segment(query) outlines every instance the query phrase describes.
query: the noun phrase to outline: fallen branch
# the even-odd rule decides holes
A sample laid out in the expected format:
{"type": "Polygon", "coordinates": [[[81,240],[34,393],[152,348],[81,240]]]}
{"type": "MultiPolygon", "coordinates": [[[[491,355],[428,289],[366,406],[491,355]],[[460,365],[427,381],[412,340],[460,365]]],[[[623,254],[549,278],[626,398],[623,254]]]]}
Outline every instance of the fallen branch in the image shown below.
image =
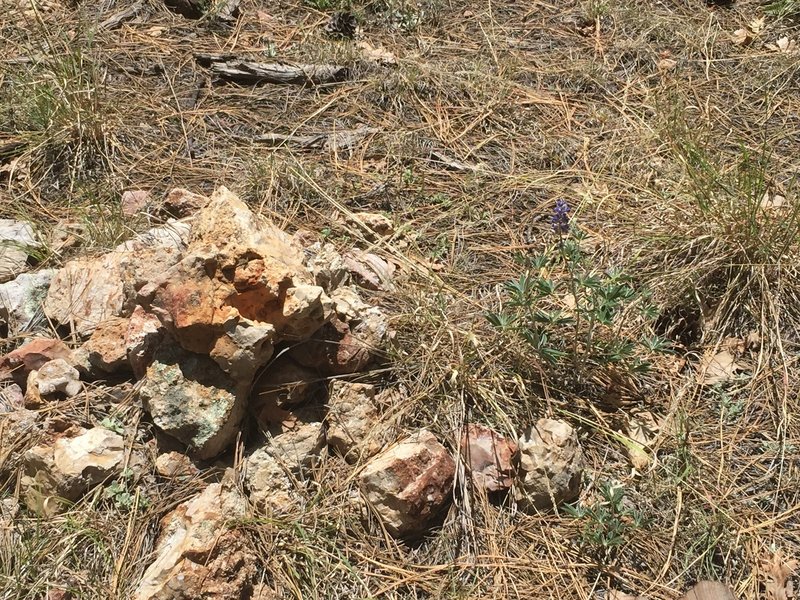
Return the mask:
{"type": "Polygon", "coordinates": [[[369,127],[360,127],[353,130],[344,130],[308,135],[289,135],[274,133],[268,133],[253,137],[254,142],[267,144],[272,147],[293,146],[303,149],[320,149],[328,151],[341,151],[353,148],[366,136],[377,132],[377,129],[369,127]]]}
{"type": "Polygon", "coordinates": [[[327,64],[319,65],[289,64],[278,62],[264,63],[247,61],[237,57],[228,55],[214,55],[202,54],[195,57],[198,63],[202,66],[210,69],[212,73],[224,79],[243,84],[269,83],[283,85],[320,85],[340,82],[347,78],[348,70],[345,66],[327,64]]]}

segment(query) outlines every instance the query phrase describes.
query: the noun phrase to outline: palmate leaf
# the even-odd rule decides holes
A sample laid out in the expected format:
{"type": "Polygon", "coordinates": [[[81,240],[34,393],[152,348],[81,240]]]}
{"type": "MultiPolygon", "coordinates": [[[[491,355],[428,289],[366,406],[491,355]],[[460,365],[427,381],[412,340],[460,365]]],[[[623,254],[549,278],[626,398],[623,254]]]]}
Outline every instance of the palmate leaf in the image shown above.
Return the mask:
{"type": "Polygon", "coordinates": [[[513,328],[518,318],[517,316],[506,313],[502,313],[486,312],[485,317],[490,324],[501,330],[507,330],[513,328]]]}

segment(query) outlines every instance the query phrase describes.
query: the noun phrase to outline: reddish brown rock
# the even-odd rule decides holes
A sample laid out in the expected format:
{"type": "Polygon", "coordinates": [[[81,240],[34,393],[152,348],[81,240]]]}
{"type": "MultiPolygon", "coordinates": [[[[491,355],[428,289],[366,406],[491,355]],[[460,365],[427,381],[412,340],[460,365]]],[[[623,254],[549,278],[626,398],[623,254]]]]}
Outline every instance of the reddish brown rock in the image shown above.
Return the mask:
{"type": "Polygon", "coordinates": [[[317,394],[322,392],[324,385],[319,375],[314,371],[301,366],[287,356],[283,355],[270,364],[264,373],[255,383],[250,398],[250,409],[257,416],[263,407],[270,406],[287,407],[303,403],[314,398],[317,394]]]}
{"type": "Polygon", "coordinates": [[[461,454],[467,466],[474,485],[489,491],[497,491],[509,489],[513,483],[514,470],[512,463],[512,459],[517,450],[517,444],[513,441],[480,424],[471,423],[466,426],[461,439],[461,454]]]}
{"type": "Polygon", "coordinates": [[[154,562],[148,567],[132,597],[135,600],[182,600],[206,598],[244,598],[252,587],[256,573],[256,558],[242,533],[227,526],[231,521],[245,517],[247,512],[247,501],[230,483],[210,484],[202,493],[191,500],[183,503],[162,519],[160,534],[156,544],[154,562]]]}
{"type": "Polygon", "coordinates": [[[76,353],[79,361],[93,375],[98,376],[112,374],[130,370],[127,354],[125,338],[130,325],[130,319],[121,317],[112,317],[99,324],[91,336],[76,353]]]}
{"type": "Polygon", "coordinates": [[[71,363],[73,359],[72,352],[61,340],[46,338],[36,338],[19,348],[5,355],[0,361],[0,378],[4,378],[10,375],[21,387],[25,388],[29,372],[40,369],[45,363],[57,358],[61,358],[71,363]]]}
{"type": "Polygon", "coordinates": [[[352,333],[348,324],[335,317],[306,342],[297,345],[288,354],[300,364],[308,368],[314,369],[325,375],[338,375],[358,372],[364,369],[372,360],[372,348],[363,342],[352,333]]]}
{"type": "Polygon", "coordinates": [[[197,194],[182,188],[175,188],[168,193],[164,202],[162,210],[167,215],[177,218],[182,218],[191,216],[206,206],[210,201],[209,197],[199,194],[197,194]]]}
{"type": "Polygon", "coordinates": [[[198,469],[188,456],[174,451],[162,454],[157,457],[155,463],[156,472],[161,476],[167,478],[183,478],[195,476],[199,473],[198,469]]]}
{"type": "Polygon", "coordinates": [[[451,502],[455,463],[448,451],[438,442],[433,434],[424,429],[384,451],[369,461],[359,477],[362,491],[368,502],[377,512],[389,533],[398,537],[412,537],[424,533],[434,518],[451,502]]]}

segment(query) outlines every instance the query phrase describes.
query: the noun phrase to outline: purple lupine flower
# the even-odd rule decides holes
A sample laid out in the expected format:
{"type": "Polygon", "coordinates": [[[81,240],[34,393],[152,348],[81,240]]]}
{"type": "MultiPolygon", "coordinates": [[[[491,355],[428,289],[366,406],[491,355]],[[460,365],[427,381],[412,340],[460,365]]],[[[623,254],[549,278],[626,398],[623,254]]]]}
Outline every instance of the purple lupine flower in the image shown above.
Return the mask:
{"type": "Polygon", "coordinates": [[[551,225],[554,232],[562,235],[569,232],[569,219],[568,215],[570,208],[566,201],[562,199],[557,199],[555,207],[551,219],[551,225]]]}

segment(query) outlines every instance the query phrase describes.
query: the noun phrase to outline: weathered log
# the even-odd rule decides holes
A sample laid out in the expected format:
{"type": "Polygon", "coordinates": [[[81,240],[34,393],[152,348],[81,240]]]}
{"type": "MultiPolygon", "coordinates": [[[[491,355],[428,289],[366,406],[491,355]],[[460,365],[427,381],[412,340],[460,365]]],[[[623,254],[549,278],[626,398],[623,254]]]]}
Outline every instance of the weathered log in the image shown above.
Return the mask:
{"type": "Polygon", "coordinates": [[[318,85],[342,82],[348,75],[348,70],[345,66],[325,64],[318,65],[296,64],[290,64],[276,61],[268,63],[247,61],[233,55],[218,55],[200,54],[195,57],[198,63],[223,79],[243,84],[250,84],[269,83],[283,85],[318,85]]]}

